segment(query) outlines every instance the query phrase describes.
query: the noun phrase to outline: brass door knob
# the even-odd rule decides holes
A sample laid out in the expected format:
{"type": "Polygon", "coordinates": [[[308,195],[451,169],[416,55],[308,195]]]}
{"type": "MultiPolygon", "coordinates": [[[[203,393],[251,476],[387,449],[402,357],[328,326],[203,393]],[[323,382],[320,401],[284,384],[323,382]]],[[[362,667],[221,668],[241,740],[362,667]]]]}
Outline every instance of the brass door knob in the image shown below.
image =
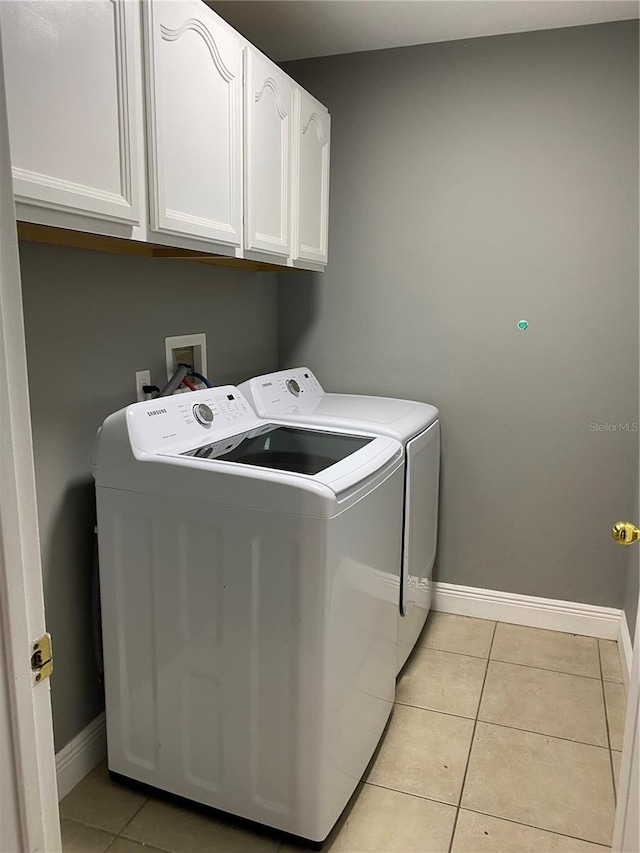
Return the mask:
{"type": "Polygon", "coordinates": [[[623,521],[619,521],[612,527],[611,534],[614,540],[619,544],[624,545],[628,545],[632,544],[640,539],[640,529],[630,522],[623,521]]]}

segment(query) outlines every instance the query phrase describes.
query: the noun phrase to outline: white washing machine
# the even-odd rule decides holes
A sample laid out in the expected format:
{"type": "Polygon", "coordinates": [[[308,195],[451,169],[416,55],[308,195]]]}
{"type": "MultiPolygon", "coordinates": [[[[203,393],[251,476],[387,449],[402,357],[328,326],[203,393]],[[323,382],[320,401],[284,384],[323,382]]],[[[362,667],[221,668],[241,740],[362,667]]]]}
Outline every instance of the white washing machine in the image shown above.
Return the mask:
{"type": "Polygon", "coordinates": [[[440,436],[439,411],[433,406],[415,401],[360,395],[326,393],[310,369],[301,367],[255,377],[239,387],[259,416],[265,418],[277,417],[291,422],[336,428],[364,429],[395,438],[403,444],[406,454],[406,470],[402,574],[399,616],[397,668],[398,673],[406,661],[425,623],[431,603],[431,578],[436,553],[440,457],[440,436]]]}
{"type": "Polygon", "coordinates": [[[359,430],[283,426],[259,419],[236,388],[228,386],[134,404],[108,417],[99,432],[94,463],[97,498],[109,769],[116,774],[316,842],[325,839],[353,792],[381,736],[394,701],[399,561],[402,539],[403,449],[398,441],[359,430]]]}

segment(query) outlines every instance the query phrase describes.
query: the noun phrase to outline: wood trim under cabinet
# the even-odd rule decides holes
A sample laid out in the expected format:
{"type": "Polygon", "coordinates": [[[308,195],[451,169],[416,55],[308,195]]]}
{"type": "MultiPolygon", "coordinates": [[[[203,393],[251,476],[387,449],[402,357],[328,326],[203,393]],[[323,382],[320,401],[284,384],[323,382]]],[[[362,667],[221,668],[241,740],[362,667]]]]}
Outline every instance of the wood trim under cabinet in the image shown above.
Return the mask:
{"type": "Polygon", "coordinates": [[[145,257],[183,260],[217,266],[235,268],[254,271],[277,272],[305,272],[300,269],[220,255],[209,254],[192,250],[175,248],[139,241],[59,228],[24,222],[17,222],[18,238],[24,241],[92,250],[118,254],[135,255],[145,257]]]}

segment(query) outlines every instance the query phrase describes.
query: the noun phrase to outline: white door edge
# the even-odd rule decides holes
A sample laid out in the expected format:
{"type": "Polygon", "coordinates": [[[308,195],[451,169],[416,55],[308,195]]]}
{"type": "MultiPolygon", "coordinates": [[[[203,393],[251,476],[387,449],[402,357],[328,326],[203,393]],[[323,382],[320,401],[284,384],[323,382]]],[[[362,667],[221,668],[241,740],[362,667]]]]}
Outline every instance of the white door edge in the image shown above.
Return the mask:
{"type": "Polygon", "coordinates": [[[612,849],[615,853],[636,853],[640,848],[640,789],[639,782],[640,758],[640,618],[636,618],[636,624],[629,687],[618,794],[614,834],[612,849]]]}
{"type": "MultiPolygon", "coordinates": [[[[614,828],[612,848],[613,853],[637,853],[640,849],[640,785],[639,781],[640,769],[640,591],[632,649],[627,644],[629,633],[626,617],[621,625],[621,638],[624,644],[623,652],[629,666],[628,695],[620,773],[617,794],[617,805],[614,828]]],[[[639,557],[634,568],[640,573],[640,549],[633,545],[639,557]]],[[[633,519],[634,523],[638,524],[638,519],[633,519]]]]}

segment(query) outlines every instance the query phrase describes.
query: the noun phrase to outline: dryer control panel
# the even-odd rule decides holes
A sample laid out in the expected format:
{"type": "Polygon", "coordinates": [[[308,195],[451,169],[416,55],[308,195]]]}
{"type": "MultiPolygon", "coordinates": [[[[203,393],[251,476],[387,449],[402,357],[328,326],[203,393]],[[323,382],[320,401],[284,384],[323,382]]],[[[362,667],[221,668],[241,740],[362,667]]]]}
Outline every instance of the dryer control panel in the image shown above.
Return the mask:
{"type": "Polygon", "coordinates": [[[202,440],[213,440],[245,431],[261,425],[261,423],[240,391],[235,386],[223,386],[189,393],[185,393],[130,405],[127,409],[127,420],[130,439],[133,447],[142,452],[162,452],[187,442],[196,443],[202,440]]]}
{"type": "Polygon", "coordinates": [[[281,371],[253,378],[240,386],[240,390],[244,393],[253,405],[254,409],[260,416],[291,412],[299,412],[313,409],[318,399],[323,396],[324,390],[312,371],[305,367],[300,367],[281,371]]]}

